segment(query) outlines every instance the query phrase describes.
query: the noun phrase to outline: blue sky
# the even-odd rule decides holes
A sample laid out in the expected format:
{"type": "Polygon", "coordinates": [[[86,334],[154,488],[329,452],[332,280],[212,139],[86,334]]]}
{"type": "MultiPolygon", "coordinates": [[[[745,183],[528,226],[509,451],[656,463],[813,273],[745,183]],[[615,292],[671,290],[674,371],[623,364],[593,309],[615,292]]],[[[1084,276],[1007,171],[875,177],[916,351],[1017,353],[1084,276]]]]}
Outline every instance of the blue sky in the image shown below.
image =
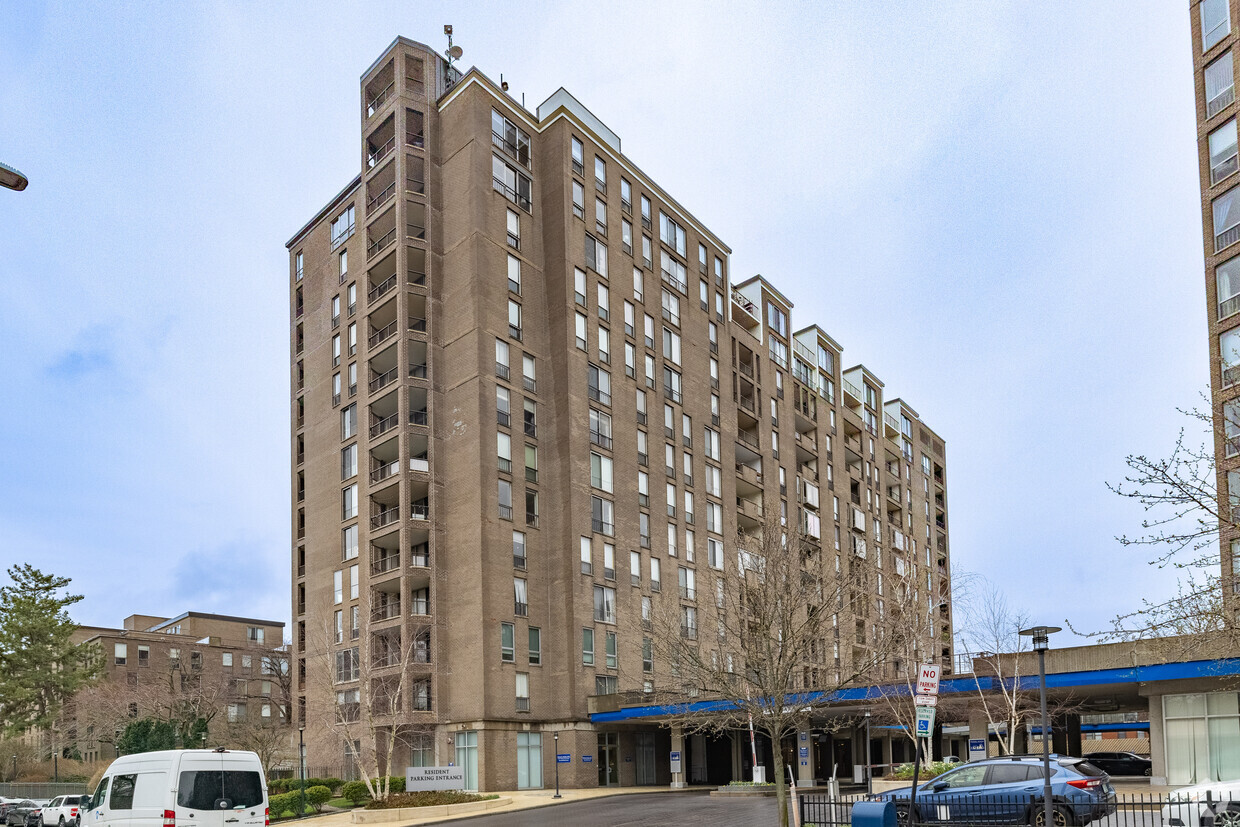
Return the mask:
{"type": "Polygon", "coordinates": [[[453,23],[466,64],[507,80],[531,108],[563,84],[623,138],[624,152],[733,247],[733,279],[761,272],[795,303],[795,325],[819,323],[844,345],[844,364],[863,362],[946,439],[953,568],[981,572],[1038,619],[1098,629],[1112,615],[1173,591],[1173,580],[1112,539],[1137,527],[1141,513],[1105,490],[1130,452],[1164,455],[1208,380],[1189,16],[1183,3],[1121,1],[1086,3],[821,3],[241,4],[19,4],[0,30],[0,157],[32,179],[24,194],[1,191],[0,332],[10,348],[0,472],[0,567],[26,561],[76,579],[79,621],[112,625],[131,612],[171,615],[189,609],[278,618],[289,616],[289,470],[286,240],[358,171],[358,77],[398,33],[443,48],[442,24],[453,23]]]}

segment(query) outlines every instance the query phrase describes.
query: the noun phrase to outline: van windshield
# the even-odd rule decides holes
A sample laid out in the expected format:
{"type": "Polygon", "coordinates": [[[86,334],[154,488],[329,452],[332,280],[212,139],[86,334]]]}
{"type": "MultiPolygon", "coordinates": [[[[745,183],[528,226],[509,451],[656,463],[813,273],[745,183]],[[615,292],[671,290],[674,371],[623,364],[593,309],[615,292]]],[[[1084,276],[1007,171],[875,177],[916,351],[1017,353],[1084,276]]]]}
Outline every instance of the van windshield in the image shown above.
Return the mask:
{"type": "Polygon", "coordinates": [[[212,810],[254,807],[261,806],[263,800],[261,776],[256,771],[230,771],[202,770],[180,772],[177,800],[178,806],[198,810],[212,810]]]}

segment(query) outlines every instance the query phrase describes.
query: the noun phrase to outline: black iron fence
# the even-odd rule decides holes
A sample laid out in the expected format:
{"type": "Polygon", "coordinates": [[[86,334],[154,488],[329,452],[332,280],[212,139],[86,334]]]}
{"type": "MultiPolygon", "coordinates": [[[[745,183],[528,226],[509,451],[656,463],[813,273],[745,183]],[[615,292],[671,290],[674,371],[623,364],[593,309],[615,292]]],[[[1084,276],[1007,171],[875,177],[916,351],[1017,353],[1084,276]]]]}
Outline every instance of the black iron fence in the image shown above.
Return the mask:
{"type": "MultiPolygon", "coordinates": [[[[1103,795],[1083,793],[1079,795],[1055,795],[1052,799],[1053,827],[1240,827],[1240,797],[1218,792],[1208,792],[1194,798],[1184,793],[1103,795]]],[[[1016,824],[1044,827],[1045,811],[1040,792],[1026,791],[1005,795],[972,793],[965,791],[918,794],[915,812],[910,812],[907,790],[900,790],[901,797],[892,798],[900,827],[971,827],[1016,824]]],[[[885,795],[833,796],[810,793],[797,796],[802,827],[851,826],[853,805],[859,801],[882,801],[885,795]]]]}

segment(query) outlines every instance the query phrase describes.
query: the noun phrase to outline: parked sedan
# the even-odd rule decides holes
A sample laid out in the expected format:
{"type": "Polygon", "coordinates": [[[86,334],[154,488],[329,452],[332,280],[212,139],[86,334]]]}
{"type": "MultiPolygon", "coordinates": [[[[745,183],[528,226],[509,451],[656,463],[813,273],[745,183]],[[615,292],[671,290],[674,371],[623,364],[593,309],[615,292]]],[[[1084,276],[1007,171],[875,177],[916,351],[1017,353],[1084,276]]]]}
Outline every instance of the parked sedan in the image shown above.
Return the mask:
{"type": "Polygon", "coordinates": [[[1085,757],[1088,761],[1106,772],[1111,776],[1152,776],[1152,763],[1150,757],[1145,757],[1129,752],[1095,752],[1085,757]]]}
{"type": "Polygon", "coordinates": [[[8,810],[5,815],[5,824],[11,827],[42,827],[41,817],[43,808],[48,802],[44,800],[34,800],[26,799],[8,810]]]}

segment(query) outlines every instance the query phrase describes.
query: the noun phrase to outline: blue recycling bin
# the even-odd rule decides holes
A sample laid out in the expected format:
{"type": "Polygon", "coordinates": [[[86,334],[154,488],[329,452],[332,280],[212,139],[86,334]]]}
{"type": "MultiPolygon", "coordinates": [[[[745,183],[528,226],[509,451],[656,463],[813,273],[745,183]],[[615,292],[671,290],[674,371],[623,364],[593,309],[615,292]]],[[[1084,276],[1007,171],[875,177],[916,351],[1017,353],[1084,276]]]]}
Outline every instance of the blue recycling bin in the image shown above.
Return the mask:
{"type": "Polygon", "coordinates": [[[889,801],[858,801],[853,806],[851,816],[852,827],[897,827],[897,817],[896,808],[893,802],[889,801]]]}

